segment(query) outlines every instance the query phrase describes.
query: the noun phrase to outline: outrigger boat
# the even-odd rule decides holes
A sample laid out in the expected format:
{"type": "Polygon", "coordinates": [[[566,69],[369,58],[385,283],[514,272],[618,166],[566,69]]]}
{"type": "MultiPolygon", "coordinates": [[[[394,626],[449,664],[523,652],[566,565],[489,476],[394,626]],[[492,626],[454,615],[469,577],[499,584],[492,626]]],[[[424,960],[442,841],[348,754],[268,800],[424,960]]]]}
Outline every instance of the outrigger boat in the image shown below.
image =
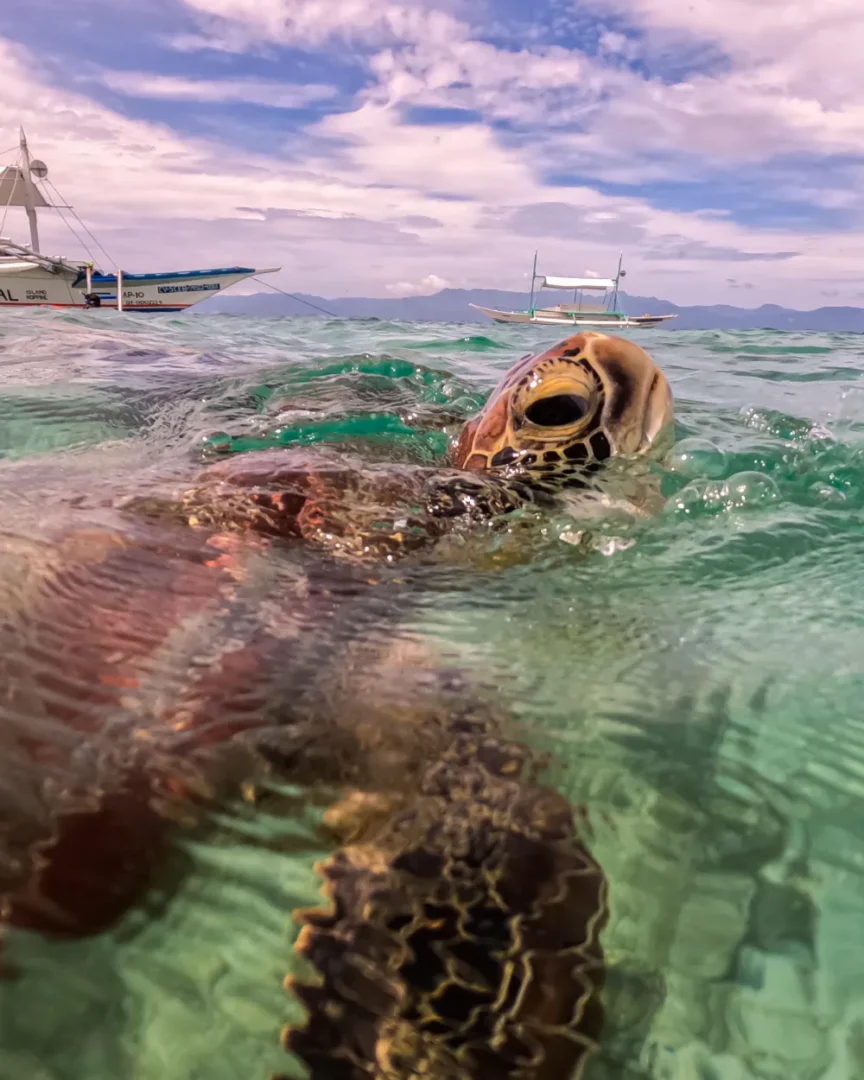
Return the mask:
{"type": "MultiPolygon", "coordinates": [[[[87,231],[71,207],[49,197],[48,186],[59,195],[48,179],[48,169],[41,160],[31,159],[25,135],[22,129],[15,164],[0,167],[0,216],[3,222],[10,207],[24,208],[29,222],[30,244],[25,246],[0,235],[0,307],[42,306],[76,308],[105,306],[135,312],[179,312],[243,280],[261,274],[277,272],[281,267],[257,269],[240,266],[155,273],[100,272],[93,261],[79,262],[60,256],[44,256],[40,250],[37,209],[47,208],[57,211],[64,220],[63,211],[68,210],[79,224],[87,231]]],[[[73,235],[86,247],[67,220],[73,235]]]]}
{"type": "Polygon", "coordinates": [[[617,308],[620,281],[627,273],[622,269],[623,253],[619,256],[618,272],[614,279],[557,277],[537,275],[537,253],[535,251],[529,307],[528,311],[503,311],[474,304],[468,305],[484,313],[498,323],[532,323],[542,325],[564,325],[587,329],[610,330],[653,327],[665,320],[676,318],[675,314],[631,316],[617,308]],[[573,291],[573,302],[541,307],[534,303],[543,288],[573,291]],[[584,292],[604,292],[605,304],[584,303],[584,292]]]}

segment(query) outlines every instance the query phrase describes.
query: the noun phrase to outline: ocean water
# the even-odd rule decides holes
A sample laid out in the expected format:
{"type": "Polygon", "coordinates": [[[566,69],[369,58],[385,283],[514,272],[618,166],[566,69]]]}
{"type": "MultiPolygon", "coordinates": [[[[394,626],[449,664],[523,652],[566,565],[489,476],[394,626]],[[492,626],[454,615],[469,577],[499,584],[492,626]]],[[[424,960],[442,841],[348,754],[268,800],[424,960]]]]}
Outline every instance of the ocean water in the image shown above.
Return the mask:
{"type": "MultiPolygon", "coordinates": [[[[609,879],[611,918],[603,938],[609,965],[607,1035],[586,1076],[653,1080],[853,1080],[864,1075],[864,339],[854,335],[656,331],[637,336],[669,377],[676,399],[676,445],[659,469],[666,509],[649,521],[602,520],[581,531],[561,515],[524,521],[511,534],[484,535],[434,560],[379,571],[399,578],[398,600],[364,600],[346,616],[307,605],[295,612],[296,654],[338,671],[342,651],[358,638],[385,649],[400,641],[436,650],[498,688],[524,732],[551,755],[553,782],[588,814],[591,847],[609,879]]],[[[118,498],[186,479],[219,456],[277,445],[323,446],[379,468],[440,462],[451,437],[516,358],[555,341],[555,329],[196,316],[163,317],[31,310],[0,315],[0,647],[10,651],[31,632],[40,582],[64,567],[57,546],[66,531],[102,528],[118,498]]],[[[318,899],[314,862],[326,853],[317,801],[287,787],[258,809],[231,806],[204,827],[179,828],[168,856],[172,870],[106,931],[81,940],[58,941],[15,929],[2,940],[5,979],[0,980],[0,1079],[5,1080],[237,1080],[303,1072],[279,1047],[279,1028],[301,1016],[281,981],[293,969],[291,909],[318,899]]],[[[4,737],[0,776],[0,848],[33,796],[4,737]]],[[[266,589],[254,599],[278,608],[293,571],[316,565],[314,553],[301,552],[260,570],[266,589]]],[[[62,747],[64,735],[40,714],[11,709],[8,685],[0,703],[2,723],[62,747]]],[[[100,621],[98,597],[91,621],[56,629],[53,660],[100,621]]]]}

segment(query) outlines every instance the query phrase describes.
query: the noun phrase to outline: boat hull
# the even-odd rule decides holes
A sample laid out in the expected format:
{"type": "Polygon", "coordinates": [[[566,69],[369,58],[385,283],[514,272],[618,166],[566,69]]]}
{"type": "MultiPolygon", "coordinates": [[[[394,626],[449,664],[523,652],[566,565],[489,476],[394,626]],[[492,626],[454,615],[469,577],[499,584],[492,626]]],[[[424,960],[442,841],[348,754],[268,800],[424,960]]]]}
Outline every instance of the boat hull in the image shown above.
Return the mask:
{"type": "Polygon", "coordinates": [[[649,328],[656,326],[662,322],[676,317],[675,314],[652,316],[648,315],[640,316],[612,315],[604,316],[600,313],[582,314],[539,309],[532,312],[507,312],[471,304],[471,307],[484,313],[498,323],[513,323],[572,327],[605,331],[618,329],[649,328]]]}
{"type": "MultiPolygon", "coordinates": [[[[122,274],[122,308],[131,312],[177,312],[185,310],[247,278],[272,270],[238,267],[234,268],[150,274],[122,274]]],[[[0,307],[17,307],[40,306],[71,308],[84,308],[88,306],[85,297],[88,291],[85,273],[54,272],[37,265],[23,266],[19,263],[4,267],[0,262],[0,307]]],[[[99,297],[100,307],[117,308],[117,279],[115,275],[93,274],[89,292],[99,297]]]]}

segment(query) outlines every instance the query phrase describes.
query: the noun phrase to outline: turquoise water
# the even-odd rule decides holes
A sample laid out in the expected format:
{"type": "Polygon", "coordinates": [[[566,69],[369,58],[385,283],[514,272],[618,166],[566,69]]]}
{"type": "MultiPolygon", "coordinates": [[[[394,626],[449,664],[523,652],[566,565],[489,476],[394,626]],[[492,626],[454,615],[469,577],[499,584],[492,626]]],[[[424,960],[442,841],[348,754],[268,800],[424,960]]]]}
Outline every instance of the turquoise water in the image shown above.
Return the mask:
{"type": "MultiPolygon", "coordinates": [[[[638,336],[667,374],[676,397],[677,443],[661,470],[666,509],[655,521],[596,521],[584,533],[563,515],[523,522],[511,535],[482,537],[465,553],[401,570],[399,603],[359,608],[354,623],[305,608],[296,625],[316,643],[315,662],[337,666],[346,641],[426,643],[497,686],[533,742],[551,752],[556,785],[589,812],[593,849],[610,881],[608,1033],[587,1076],[660,1080],[850,1080],[864,1075],[864,638],[864,341],[855,335],[657,331],[638,336]]],[[[436,463],[458,427],[515,359],[556,337],[534,328],[186,316],[171,318],[31,311],[3,314],[0,324],[0,593],[7,630],[27,634],[26,569],[50,564],[50,545],[66,526],[100,523],[111,500],[168,479],[189,478],[221,451],[322,443],[371,463],[436,463]]],[[[232,806],[208,829],[181,830],[171,853],[175,873],[109,931],[84,941],[54,942],[16,929],[2,946],[12,977],[0,982],[0,1077],[54,1080],[237,1080],[297,1070],[278,1047],[279,1028],[300,1014],[280,984],[291,968],[292,907],[315,902],[320,807],[288,789],[259,811],[232,806]]],[[[10,766],[0,766],[0,805],[19,813],[29,790],[10,766]]],[[[291,567],[266,568],[279,584],[291,567]]]]}

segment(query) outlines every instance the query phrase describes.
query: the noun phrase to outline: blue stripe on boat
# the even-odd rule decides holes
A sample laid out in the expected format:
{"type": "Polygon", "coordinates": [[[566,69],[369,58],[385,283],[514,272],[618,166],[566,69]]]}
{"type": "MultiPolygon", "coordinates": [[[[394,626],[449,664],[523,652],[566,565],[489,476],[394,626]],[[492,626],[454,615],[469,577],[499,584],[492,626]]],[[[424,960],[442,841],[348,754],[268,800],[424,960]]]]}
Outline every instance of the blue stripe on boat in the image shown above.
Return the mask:
{"type": "MultiPolygon", "coordinates": [[[[235,267],[204,270],[198,270],[158,273],[123,273],[124,282],[129,281],[156,280],[186,280],[194,278],[239,274],[251,275],[256,272],[253,268],[235,267]]],[[[92,284],[103,283],[116,283],[116,275],[93,273],[91,279],[92,284]]]]}

